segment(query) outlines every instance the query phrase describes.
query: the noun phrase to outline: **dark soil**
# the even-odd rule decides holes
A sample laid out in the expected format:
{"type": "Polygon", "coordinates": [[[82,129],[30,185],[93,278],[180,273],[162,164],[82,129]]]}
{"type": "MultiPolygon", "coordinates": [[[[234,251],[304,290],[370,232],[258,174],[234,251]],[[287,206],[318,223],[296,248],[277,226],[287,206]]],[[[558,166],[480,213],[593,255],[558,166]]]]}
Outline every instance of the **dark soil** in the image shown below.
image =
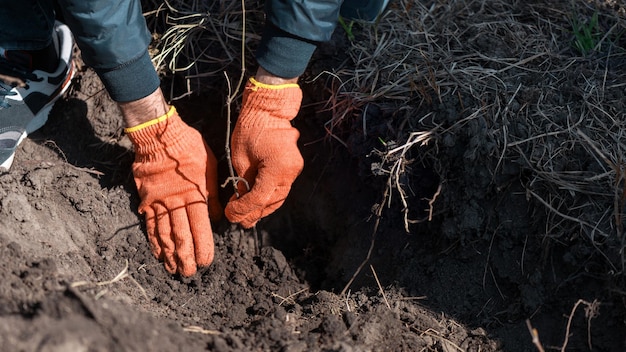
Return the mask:
{"type": "MultiPolygon", "coordinates": [[[[301,132],[300,147],[307,163],[283,208],[258,224],[256,231],[244,231],[223,221],[214,225],[216,252],[215,263],[189,279],[169,275],[150,253],[137,207],[139,202],[130,171],[133,156],[118,111],[91,70],[82,66],[73,91],[56,105],[47,124],[22,144],[11,172],[0,174],[0,351],[514,351],[535,351],[526,319],[538,330],[545,349],[561,349],[568,330],[567,351],[626,351],[625,296],[617,281],[594,274],[593,260],[582,264],[585,247],[551,246],[549,255],[539,235],[523,188],[513,182],[502,191],[451,212],[444,206],[463,203],[463,197],[486,187],[476,176],[485,170],[459,170],[445,181],[466,189],[463,193],[446,192],[446,199],[458,197],[437,207],[433,221],[420,223],[407,235],[397,210],[383,211],[377,225],[376,206],[381,202],[384,182],[370,174],[363,160],[368,148],[353,142],[349,150],[330,139],[321,126],[328,117],[318,107],[320,83],[303,83],[306,99],[296,125],[301,132]],[[481,231],[493,227],[496,220],[501,231],[466,238],[449,235],[460,228],[481,231]],[[371,258],[359,269],[373,243],[371,258]]],[[[220,161],[220,181],[227,177],[224,149],[225,122],[222,97],[195,97],[175,102],[186,122],[201,130],[220,161]]],[[[424,164],[413,173],[411,182],[421,185],[414,199],[431,198],[441,180],[424,164]]],[[[456,158],[463,159],[465,140],[459,137],[456,158]]],[[[382,119],[371,128],[386,132],[388,127],[382,119]]],[[[224,205],[230,194],[227,186],[220,195],[224,205]]]]}

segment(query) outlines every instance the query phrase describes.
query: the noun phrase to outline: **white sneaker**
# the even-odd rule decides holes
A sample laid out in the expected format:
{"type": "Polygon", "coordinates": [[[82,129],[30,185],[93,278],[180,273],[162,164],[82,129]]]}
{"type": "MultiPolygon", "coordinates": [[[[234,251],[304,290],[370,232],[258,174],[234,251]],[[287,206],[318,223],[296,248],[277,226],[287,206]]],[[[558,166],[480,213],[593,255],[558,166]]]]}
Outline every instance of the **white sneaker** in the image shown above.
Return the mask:
{"type": "Polygon", "coordinates": [[[56,21],[53,32],[53,43],[59,56],[59,63],[57,69],[51,73],[39,70],[27,71],[6,59],[6,51],[0,47],[0,74],[17,79],[25,83],[24,87],[17,87],[0,80],[0,171],[8,171],[13,161],[16,149],[26,136],[44,125],[53,106],[57,99],[61,97],[70,85],[75,73],[73,62],[73,40],[69,27],[56,21]]]}

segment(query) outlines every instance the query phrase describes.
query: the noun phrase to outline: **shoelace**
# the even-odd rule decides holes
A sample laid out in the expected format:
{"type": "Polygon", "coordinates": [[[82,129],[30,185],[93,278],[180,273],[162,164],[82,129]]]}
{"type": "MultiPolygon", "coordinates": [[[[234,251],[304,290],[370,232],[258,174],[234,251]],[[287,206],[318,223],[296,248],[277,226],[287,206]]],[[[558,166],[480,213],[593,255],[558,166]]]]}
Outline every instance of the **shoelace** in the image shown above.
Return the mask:
{"type": "MultiPolygon", "coordinates": [[[[36,81],[41,80],[32,72],[21,69],[12,64],[6,60],[0,57],[0,75],[17,78],[27,83],[29,81],[36,81]]],[[[10,106],[6,99],[7,96],[17,95],[17,93],[13,91],[14,85],[6,82],[0,79],[0,108],[9,108],[10,106]]]]}

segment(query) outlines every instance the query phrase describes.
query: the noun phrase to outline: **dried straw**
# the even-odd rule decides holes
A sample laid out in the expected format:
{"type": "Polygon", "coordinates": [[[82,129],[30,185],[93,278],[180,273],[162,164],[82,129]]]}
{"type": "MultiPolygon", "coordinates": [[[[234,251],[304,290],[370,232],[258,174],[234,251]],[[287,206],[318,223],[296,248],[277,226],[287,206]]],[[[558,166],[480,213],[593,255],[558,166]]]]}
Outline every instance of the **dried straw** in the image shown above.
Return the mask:
{"type": "MultiPolygon", "coordinates": [[[[516,174],[526,190],[531,209],[545,221],[545,237],[565,243],[581,239],[605,259],[607,274],[624,273],[624,207],[626,200],[626,97],[626,58],[623,39],[617,34],[626,32],[623,6],[608,2],[490,1],[403,1],[393,2],[376,24],[363,24],[352,30],[356,37],[348,51],[351,61],[328,76],[331,81],[333,94],[327,105],[333,116],[326,124],[327,131],[347,146],[349,137],[357,134],[370,139],[366,130],[367,110],[374,105],[389,119],[389,133],[395,148],[376,148],[381,163],[377,168],[396,189],[406,224],[411,223],[406,215],[410,206],[406,201],[411,184],[400,184],[403,172],[410,172],[409,161],[428,159],[445,181],[454,178],[442,192],[463,192],[466,184],[485,174],[491,175],[481,196],[502,188],[499,179],[516,174]],[[603,33],[591,54],[585,57],[574,49],[571,26],[574,17],[589,18],[598,11],[603,33]],[[347,130],[357,119],[363,119],[363,131],[347,130]],[[464,158],[455,157],[455,147],[462,142],[465,150],[464,158]],[[429,143],[414,143],[417,134],[427,135],[429,143]],[[469,175],[460,180],[458,174],[469,175]]],[[[447,202],[439,205],[448,209],[463,206],[453,202],[467,201],[467,196],[447,194],[447,202]]]]}

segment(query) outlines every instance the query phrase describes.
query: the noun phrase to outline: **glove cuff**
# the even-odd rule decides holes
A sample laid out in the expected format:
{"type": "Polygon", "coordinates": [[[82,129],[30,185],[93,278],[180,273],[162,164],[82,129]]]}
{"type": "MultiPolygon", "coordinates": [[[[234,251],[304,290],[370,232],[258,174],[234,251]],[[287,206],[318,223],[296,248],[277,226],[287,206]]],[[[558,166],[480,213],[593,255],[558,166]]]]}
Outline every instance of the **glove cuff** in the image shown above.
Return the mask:
{"type": "Polygon", "coordinates": [[[152,120],[150,120],[135,126],[126,128],[125,127],[124,132],[128,134],[129,133],[135,132],[145,128],[159,123],[171,117],[175,114],[177,114],[177,112],[174,106],[170,106],[170,108],[167,113],[152,120]]]}
{"type": "Polygon", "coordinates": [[[169,154],[177,155],[181,152],[184,152],[190,148],[197,148],[197,138],[191,134],[196,134],[201,138],[199,132],[185,124],[180,117],[172,105],[167,114],[161,116],[155,119],[133,127],[124,129],[133,144],[135,151],[135,159],[142,162],[153,161],[157,161],[163,158],[167,158],[169,154]]]}
{"type": "Polygon", "coordinates": [[[245,127],[252,127],[260,125],[267,127],[276,127],[283,126],[285,122],[293,119],[298,113],[302,100],[302,92],[298,84],[294,83],[279,85],[272,85],[260,83],[253,78],[250,78],[243,92],[242,108],[239,117],[239,124],[245,127]]]}

